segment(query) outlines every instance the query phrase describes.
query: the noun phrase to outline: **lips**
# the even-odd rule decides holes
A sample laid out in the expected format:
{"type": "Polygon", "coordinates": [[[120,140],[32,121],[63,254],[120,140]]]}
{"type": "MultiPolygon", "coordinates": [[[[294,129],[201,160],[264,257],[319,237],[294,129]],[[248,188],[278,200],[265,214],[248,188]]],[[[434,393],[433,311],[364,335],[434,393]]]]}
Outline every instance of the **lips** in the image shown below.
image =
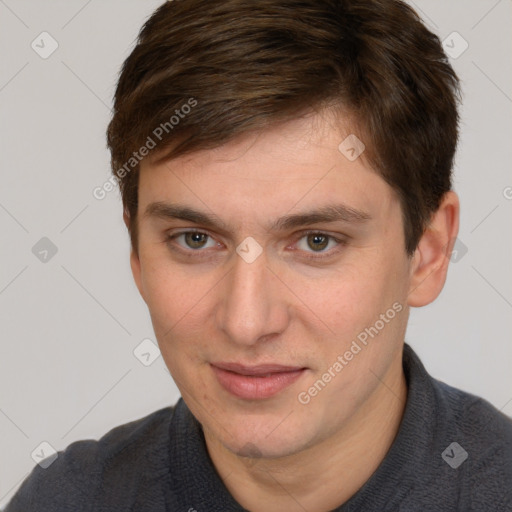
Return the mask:
{"type": "Polygon", "coordinates": [[[236,397],[248,400],[261,400],[275,395],[292,384],[305,373],[306,368],[271,364],[252,366],[247,366],[236,363],[212,363],[211,367],[220,385],[227,391],[236,397]]]}

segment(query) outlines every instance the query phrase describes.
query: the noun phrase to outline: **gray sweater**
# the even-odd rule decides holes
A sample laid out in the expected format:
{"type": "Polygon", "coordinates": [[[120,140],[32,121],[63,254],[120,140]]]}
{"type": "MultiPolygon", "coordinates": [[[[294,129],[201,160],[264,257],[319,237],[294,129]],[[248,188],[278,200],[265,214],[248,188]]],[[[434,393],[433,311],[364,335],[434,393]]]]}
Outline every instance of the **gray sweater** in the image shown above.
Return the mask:
{"type": "MultiPolygon", "coordinates": [[[[405,343],[403,365],[408,385],[408,397],[403,419],[397,436],[386,457],[368,481],[349,501],[337,508],[335,512],[435,512],[439,511],[482,512],[512,512],[512,420],[482,399],[451,387],[430,377],[412,348],[405,343]]],[[[175,406],[162,409],[140,419],[114,428],[99,440],[82,440],[70,444],[47,469],[36,466],[6,508],[6,512],[100,512],[104,511],[171,512],[240,512],[245,510],[233,499],[217,474],[207,453],[201,427],[181,398],[175,406]]]]}

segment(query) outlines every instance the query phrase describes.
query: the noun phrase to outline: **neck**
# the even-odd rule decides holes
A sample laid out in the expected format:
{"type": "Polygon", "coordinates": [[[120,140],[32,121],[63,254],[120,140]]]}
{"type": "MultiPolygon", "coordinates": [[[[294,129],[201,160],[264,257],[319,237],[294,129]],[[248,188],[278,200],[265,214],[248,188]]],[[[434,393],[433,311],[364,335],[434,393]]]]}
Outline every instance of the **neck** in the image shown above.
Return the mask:
{"type": "Polygon", "coordinates": [[[407,387],[402,368],[400,350],[400,361],[384,376],[375,390],[365,403],[351,419],[331,437],[320,443],[293,455],[274,459],[255,459],[251,463],[228,450],[205,430],[205,439],[209,454],[226,487],[239,504],[252,512],[276,512],[284,510],[288,512],[303,512],[309,510],[328,512],[340,506],[353,496],[371,476],[385,457],[399,429],[407,397],[407,387]]]}

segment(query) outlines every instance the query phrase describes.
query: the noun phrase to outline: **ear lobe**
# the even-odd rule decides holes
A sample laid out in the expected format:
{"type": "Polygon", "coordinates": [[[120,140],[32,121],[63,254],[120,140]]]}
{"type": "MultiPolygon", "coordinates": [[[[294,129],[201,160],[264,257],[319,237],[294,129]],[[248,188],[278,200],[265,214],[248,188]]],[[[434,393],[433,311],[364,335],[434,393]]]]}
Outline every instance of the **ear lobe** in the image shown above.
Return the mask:
{"type": "Polygon", "coordinates": [[[412,260],[410,284],[408,298],[408,305],[412,307],[419,307],[427,305],[436,299],[442,290],[445,283],[451,254],[455,243],[459,228],[459,218],[460,206],[458,197],[452,190],[444,195],[439,208],[433,215],[430,223],[419,242],[412,260]]]}

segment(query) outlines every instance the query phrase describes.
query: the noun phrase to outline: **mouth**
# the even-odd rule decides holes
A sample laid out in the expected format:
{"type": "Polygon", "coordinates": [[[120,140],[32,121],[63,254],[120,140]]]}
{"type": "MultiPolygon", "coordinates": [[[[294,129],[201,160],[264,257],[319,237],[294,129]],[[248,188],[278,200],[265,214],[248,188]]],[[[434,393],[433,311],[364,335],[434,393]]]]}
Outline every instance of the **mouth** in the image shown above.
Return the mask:
{"type": "Polygon", "coordinates": [[[220,385],[227,391],[238,398],[249,400],[259,400],[272,397],[285,389],[296,381],[306,372],[307,368],[278,365],[269,365],[247,366],[234,363],[212,363],[211,367],[220,385]]]}

